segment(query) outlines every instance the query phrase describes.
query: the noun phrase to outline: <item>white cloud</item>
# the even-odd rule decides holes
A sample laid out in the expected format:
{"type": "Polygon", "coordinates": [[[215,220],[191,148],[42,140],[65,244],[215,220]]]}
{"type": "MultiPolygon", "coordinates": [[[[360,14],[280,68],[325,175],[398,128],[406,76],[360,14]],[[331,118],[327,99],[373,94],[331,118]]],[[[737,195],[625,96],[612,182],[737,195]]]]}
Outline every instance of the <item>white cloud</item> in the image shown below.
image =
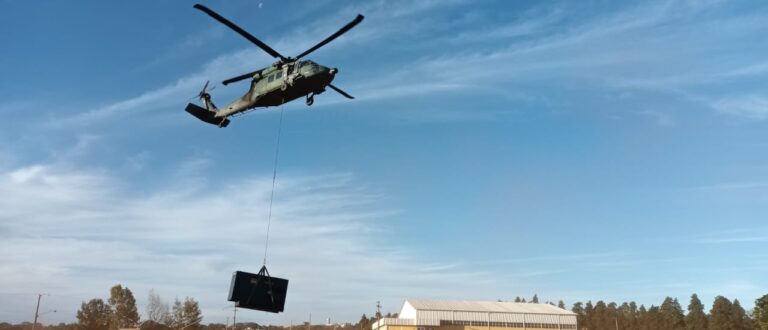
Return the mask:
{"type": "Polygon", "coordinates": [[[712,105],[718,112],[747,118],[761,120],[768,119],[768,98],[756,95],[747,95],[749,96],[724,98],[716,101],[712,105]]]}
{"type": "Polygon", "coordinates": [[[709,233],[694,241],[704,244],[726,244],[749,243],[753,243],[768,242],[768,228],[764,227],[759,227],[755,228],[732,228],[720,231],[709,233]]]}
{"type": "MultiPolygon", "coordinates": [[[[0,292],[49,292],[57,296],[80,297],[105,297],[110,286],[119,283],[131,288],[142,305],[149,289],[154,288],[165,298],[192,296],[199,300],[206,314],[206,322],[223,321],[229,277],[233,270],[258,271],[263,257],[267,210],[271,179],[243,177],[238,180],[178,188],[175,184],[157,190],[131,194],[130,184],[120,181],[102,170],[66,168],[52,165],[34,165],[0,172],[0,292]]],[[[272,275],[290,278],[286,314],[274,318],[258,313],[243,313],[243,319],[266,318],[268,322],[284,323],[292,317],[298,319],[310,311],[318,315],[330,315],[336,320],[355,320],[370,301],[383,300],[394,310],[403,298],[414,295],[441,297],[458,294],[489,295],[499,289],[499,284],[482,271],[464,269],[452,263],[423,262],[420,257],[396,247],[385,221],[398,213],[382,205],[382,194],[363,188],[348,173],[320,176],[280,176],[276,190],[268,263],[272,275]],[[463,288],[469,279],[477,284],[472,288],[463,288]]],[[[62,312],[48,316],[50,320],[71,321],[81,299],[70,298],[53,303],[62,312]]],[[[22,322],[24,313],[6,296],[0,295],[0,319],[22,322]]],[[[194,169],[190,174],[177,180],[196,180],[202,173],[194,169]]],[[[199,159],[190,159],[191,167],[199,169],[199,159]]]]}

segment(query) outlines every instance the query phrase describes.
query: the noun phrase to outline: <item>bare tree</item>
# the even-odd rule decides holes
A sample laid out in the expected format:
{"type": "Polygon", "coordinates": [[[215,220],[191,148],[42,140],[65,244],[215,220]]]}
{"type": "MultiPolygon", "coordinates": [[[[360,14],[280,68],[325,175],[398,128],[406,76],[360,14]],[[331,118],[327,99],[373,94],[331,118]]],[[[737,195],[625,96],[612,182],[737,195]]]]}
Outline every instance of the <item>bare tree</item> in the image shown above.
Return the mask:
{"type": "Polygon", "coordinates": [[[148,300],[147,308],[147,312],[148,320],[158,323],[162,324],[169,325],[171,320],[170,309],[168,304],[162,301],[162,300],[158,294],[156,294],[154,290],[150,290],[148,300]]]}

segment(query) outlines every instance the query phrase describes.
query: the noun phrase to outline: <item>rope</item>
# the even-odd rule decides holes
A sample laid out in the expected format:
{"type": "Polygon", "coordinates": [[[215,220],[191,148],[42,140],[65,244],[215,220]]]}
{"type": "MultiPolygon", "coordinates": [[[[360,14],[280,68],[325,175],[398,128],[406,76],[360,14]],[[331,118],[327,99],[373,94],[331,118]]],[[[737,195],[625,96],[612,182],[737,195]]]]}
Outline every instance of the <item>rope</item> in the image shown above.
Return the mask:
{"type": "Polygon", "coordinates": [[[265,242],[265,248],[264,252],[263,265],[266,266],[267,253],[269,244],[269,236],[271,224],[272,209],[275,189],[276,175],[277,171],[279,151],[281,131],[282,127],[283,117],[283,107],[281,107],[280,115],[280,119],[278,129],[276,146],[275,153],[273,172],[273,176],[271,193],[270,197],[268,219],[268,223],[265,242]]]}

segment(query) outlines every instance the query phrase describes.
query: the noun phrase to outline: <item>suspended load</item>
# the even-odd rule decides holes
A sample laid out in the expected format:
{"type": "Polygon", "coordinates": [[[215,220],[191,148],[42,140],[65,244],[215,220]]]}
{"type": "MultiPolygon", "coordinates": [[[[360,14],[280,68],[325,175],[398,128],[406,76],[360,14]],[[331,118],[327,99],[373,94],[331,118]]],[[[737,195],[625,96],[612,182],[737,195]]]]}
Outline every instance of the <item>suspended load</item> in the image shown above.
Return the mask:
{"type": "Polygon", "coordinates": [[[228,300],[234,302],[236,307],[276,313],[282,312],[284,309],[288,283],[287,279],[278,278],[270,276],[265,266],[263,266],[259,273],[255,274],[239,271],[233,273],[228,300]]]}

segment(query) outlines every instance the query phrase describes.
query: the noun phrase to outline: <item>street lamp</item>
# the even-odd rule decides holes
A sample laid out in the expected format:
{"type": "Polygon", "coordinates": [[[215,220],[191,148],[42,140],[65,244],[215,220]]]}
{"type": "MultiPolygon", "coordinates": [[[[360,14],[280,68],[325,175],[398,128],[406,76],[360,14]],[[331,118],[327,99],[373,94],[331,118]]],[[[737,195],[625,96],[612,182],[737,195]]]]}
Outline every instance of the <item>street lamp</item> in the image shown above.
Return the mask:
{"type": "Polygon", "coordinates": [[[38,318],[40,316],[39,311],[40,303],[42,296],[46,295],[47,296],[51,295],[49,294],[45,293],[47,294],[38,294],[37,302],[34,320],[33,323],[32,330],[35,330],[38,318]]]}

